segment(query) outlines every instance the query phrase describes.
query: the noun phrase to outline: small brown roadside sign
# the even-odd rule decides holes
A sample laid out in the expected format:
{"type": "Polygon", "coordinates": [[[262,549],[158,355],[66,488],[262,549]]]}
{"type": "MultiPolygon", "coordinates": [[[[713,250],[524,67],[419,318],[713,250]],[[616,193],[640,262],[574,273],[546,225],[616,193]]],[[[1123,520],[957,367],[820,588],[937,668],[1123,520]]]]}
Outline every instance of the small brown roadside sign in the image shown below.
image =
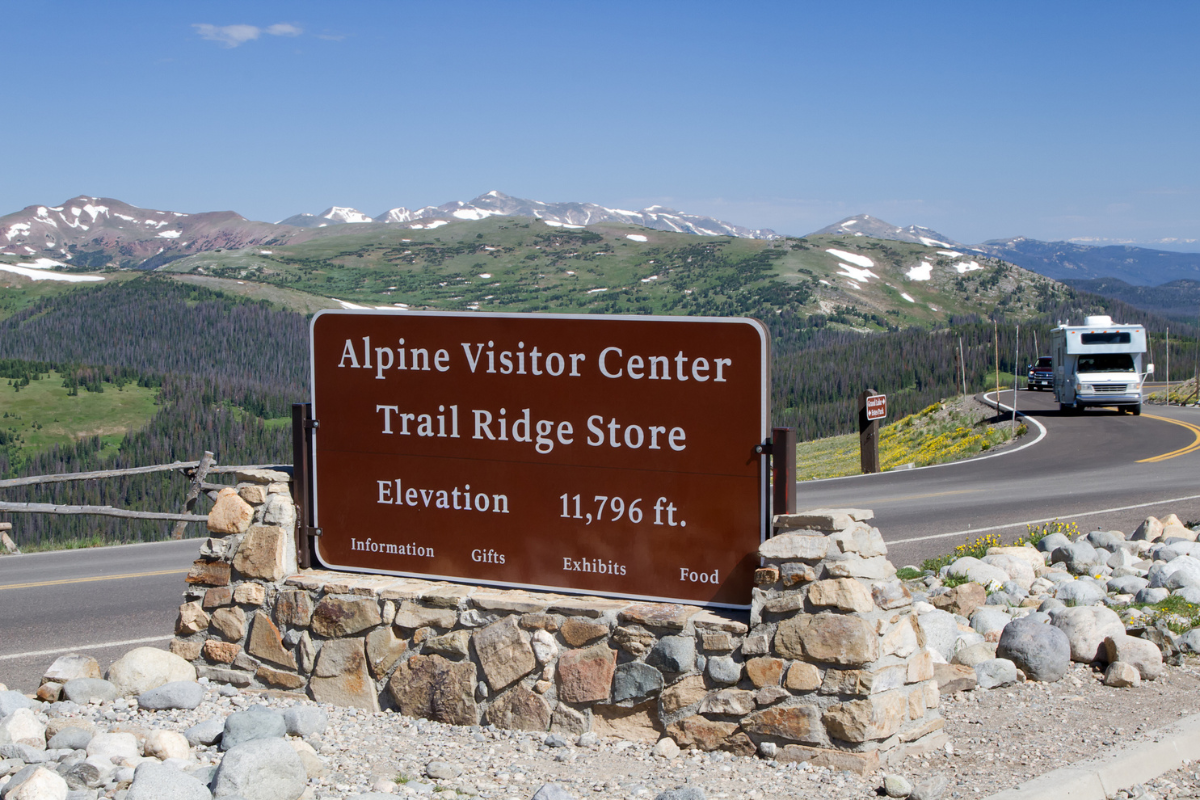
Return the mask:
{"type": "Polygon", "coordinates": [[[321,528],[317,555],[330,568],[737,608],[748,608],[759,546],[765,534],[765,458],[754,451],[768,435],[769,336],[762,324],[750,319],[360,311],[320,311],[312,320],[310,337],[313,395],[315,524],[321,528]]]}
{"type": "Polygon", "coordinates": [[[877,420],[886,418],[887,414],[887,399],[886,395],[873,395],[866,398],[866,414],[868,420],[877,420]]]}

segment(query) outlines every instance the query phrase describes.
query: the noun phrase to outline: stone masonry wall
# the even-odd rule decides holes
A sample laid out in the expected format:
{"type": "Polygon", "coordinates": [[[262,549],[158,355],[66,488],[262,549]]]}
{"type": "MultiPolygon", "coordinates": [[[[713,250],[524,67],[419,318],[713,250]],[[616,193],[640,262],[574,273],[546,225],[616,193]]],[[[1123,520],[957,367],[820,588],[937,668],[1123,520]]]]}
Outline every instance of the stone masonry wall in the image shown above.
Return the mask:
{"type": "Polygon", "coordinates": [[[869,772],[896,758],[944,745],[932,656],[926,648],[907,591],[897,579],[878,530],[864,523],[871,511],[821,511],[776,518],[777,535],[762,545],[751,614],[716,612],[690,606],[506,590],[395,577],[294,569],[294,510],[283,473],[239,472],[239,487],[223,491],[209,518],[212,532],[187,578],[189,584],[171,650],[194,664],[200,676],[236,685],[304,692],[318,701],[373,710],[385,707],[446,723],[577,734],[586,732],[650,742],[669,735],[681,748],[716,749],[869,772]]]}

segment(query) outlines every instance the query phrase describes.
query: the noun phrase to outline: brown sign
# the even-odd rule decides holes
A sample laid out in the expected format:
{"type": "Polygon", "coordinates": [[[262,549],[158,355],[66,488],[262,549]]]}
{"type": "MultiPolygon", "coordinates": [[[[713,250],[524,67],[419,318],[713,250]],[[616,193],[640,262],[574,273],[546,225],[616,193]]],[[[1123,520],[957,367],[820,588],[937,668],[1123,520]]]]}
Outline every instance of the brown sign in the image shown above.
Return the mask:
{"type": "Polygon", "coordinates": [[[332,568],[742,608],[749,606],[756,552],[764,533],[765,459],[754,452],[768,434],[768,333],[759,322],[743,319],[322,311],[314,317],[311,328],[316,517],[320,560],[332,568]]]}
{"type": "Polygon", "coordinates": [[[876,420],[886,418],[887,412],[887,400],[886,395],[873,395],[866,398],[866,415],[868,420],[876,420]]]}

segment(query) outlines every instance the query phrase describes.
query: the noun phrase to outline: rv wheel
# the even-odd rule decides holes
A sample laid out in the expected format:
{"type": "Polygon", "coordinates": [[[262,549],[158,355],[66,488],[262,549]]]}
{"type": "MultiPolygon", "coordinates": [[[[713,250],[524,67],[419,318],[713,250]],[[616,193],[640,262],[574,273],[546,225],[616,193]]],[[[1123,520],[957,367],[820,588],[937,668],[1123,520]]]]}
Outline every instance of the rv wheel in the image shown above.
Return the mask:
{"type": "Polygon", "coordinates": [[[1141,405],[1140,403],[1131,407],[1131,413],[1135,416],[1140,416],[1141,412],[1141,405]]]}

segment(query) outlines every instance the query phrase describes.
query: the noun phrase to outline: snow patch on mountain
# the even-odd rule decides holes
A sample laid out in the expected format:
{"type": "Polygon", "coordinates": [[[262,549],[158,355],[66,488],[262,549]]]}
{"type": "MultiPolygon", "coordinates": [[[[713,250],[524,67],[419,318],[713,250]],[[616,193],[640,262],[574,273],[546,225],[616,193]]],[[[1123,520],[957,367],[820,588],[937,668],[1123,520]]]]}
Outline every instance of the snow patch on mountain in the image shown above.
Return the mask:
{"type": "Polygon", "coordinates": [[[926,281],[931,280],[933,265],[927,262],[923,262],[919,265],[914,267],[905,273],[910,280],[921,281],[926,281]]]}
{"type": "Polygon", "coordinates": [[[827,249],[826,252],[842,260],[847,261],[860,267],[871,269],[875,266],[872,260],[868,257],[835,249],[827,249]]]}
{"type": "Polygon", "coordinates": [[[862,283],[866,282],[870,279],[878,277],[869,269],[862,269],[842,263],[837,264],[841,270],[838,274],[849,278],[853,281],[862,283]]]}

